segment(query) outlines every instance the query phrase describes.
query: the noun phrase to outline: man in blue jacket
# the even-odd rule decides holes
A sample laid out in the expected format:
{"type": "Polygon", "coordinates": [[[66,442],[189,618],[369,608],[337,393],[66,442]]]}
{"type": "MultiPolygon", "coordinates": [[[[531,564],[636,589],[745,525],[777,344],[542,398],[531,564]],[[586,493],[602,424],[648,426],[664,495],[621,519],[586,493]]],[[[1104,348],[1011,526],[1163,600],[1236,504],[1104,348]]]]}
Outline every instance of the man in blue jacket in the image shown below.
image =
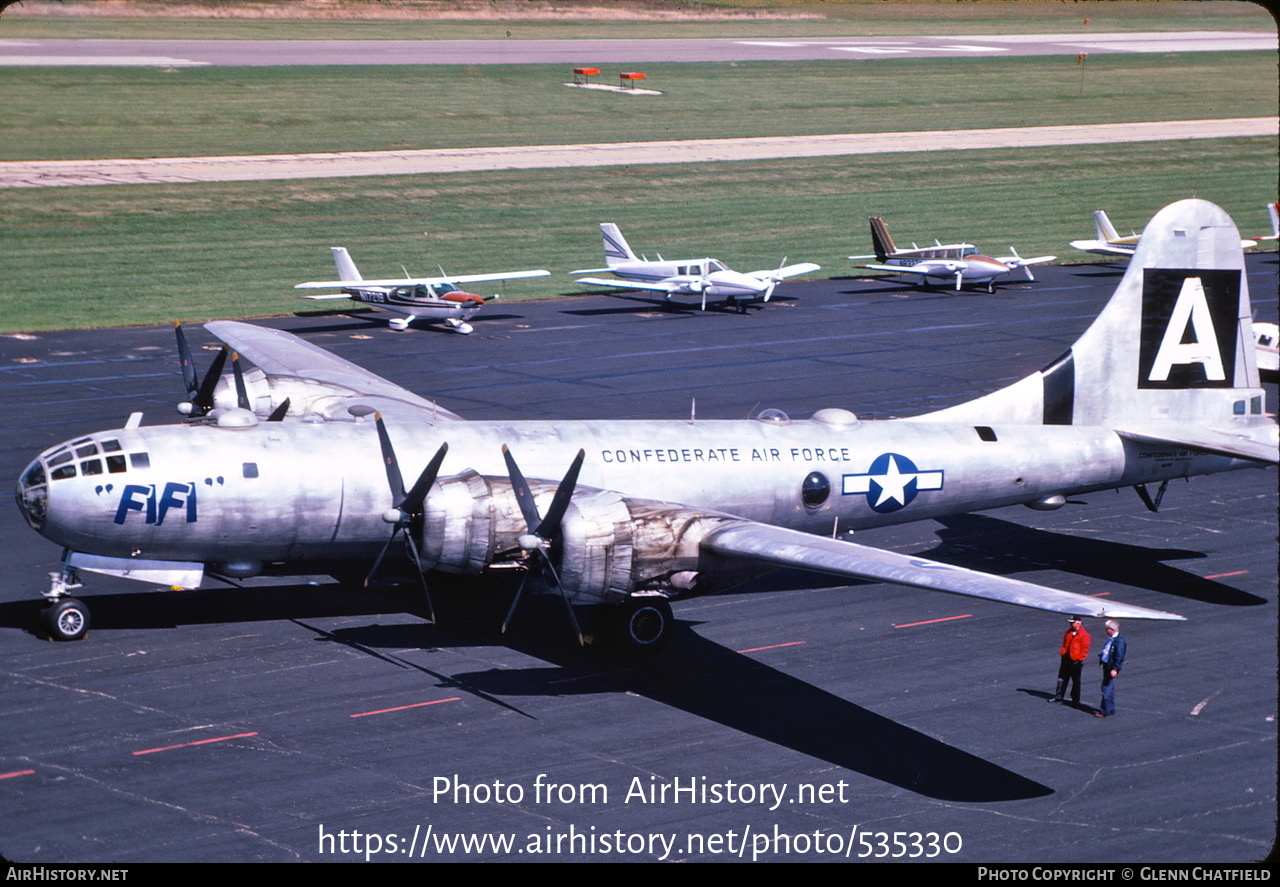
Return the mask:
{"type": "Polygon", "coordinates": [[[1102,666],[1101,710],[1094,713],[1095,717],[1102,718],[1112,716],[1116,713],[1114,693],[1114,683],[1123,665],[1126,654],[1126,642],[1120,635],[1118,622],[1114,620],[1106,620],[1105,627],[1108,638],[1098,655],[1102,666]]]}

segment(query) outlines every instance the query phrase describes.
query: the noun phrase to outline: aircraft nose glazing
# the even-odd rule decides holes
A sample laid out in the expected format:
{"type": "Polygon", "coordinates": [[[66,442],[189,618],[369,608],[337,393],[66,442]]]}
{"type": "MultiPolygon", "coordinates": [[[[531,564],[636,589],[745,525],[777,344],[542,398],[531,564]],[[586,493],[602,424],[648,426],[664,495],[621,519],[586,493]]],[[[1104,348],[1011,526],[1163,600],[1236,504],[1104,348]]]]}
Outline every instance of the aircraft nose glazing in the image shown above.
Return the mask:
{"type": "Polygon", "coordinates": [[[24,518],[33,529],[40,531],[46,522],[48,505],[48,480],[43,464],[35,459],[19,477],[15,494],[17,505],[24,518]]]}

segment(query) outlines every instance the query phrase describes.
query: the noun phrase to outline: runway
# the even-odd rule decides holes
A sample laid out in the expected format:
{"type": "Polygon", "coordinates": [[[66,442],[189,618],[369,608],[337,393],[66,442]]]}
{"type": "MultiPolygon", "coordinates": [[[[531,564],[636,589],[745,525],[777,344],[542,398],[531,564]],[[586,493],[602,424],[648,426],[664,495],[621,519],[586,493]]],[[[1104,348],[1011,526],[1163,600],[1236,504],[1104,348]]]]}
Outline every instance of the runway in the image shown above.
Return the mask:
{"type": "MultiPolygon", "coordinates": [[[[442,624],[424,625],[414,591],[342,589],[328,579],[171,593],[94,576],[85,592],[95,625],[85,642],[52,644],[32,634],[38,598],[60,553],[26,527],[11,499],[0,503],[0,679],[7,708],[0,757],[0,855],[13,862],[512,860],[930,859],[969,862],[1244,862],[1265,858],[1276,840],[1276,470],[1248,470],[1171,485],[1159,513],[1148,513],[1131,490],[1093,494],[1049,514],[1016,508],[861,533],[859,541],[1066,589],[1182,613],[1187,623],[1126,624],[1129,652],[1113,720],[1049,704],[1064,621],[1057,615],[873,583],[845,586],[799,573],[776,574],[729,593],[675,603],[675,645],[652,663],[575,649],[556,600],[523,615],[514,637],[497,634],[511,588],[433,587],[442,624]]],[[[1102,307],[1121,271],[1107,263],[1037,268],[1038,282],[1005,284],[994,295],[918,290],[895,281],[848,278],[782,284],[772,303],[748,314],[660,310],[636,300],[598,296],[486,306],[469,337],[424,330],[392,333],[372,314],[313,314],[268,320],[470,418],[689,417],[738,418],[775,406],[799,417],[836,405],[878,419],[947,406],[1010,382],[1056,359],[1102,307]]],[[[43,447],[144,414],[143,424],[169,423],[183,391],[169,328],[138,328],[0,337],[0,475],[14,478],[43,447]]],[[[1278,269],[1274,251],[1247,260],[1256,317],[1275,318],[1278,269]]],[[[1084,702],[1096,705],[1096,667],[1089,666],[1084,702]]],[[[192,326],[195,345],[213,340],[192,326]]]]}
{"type": "Polygon", "coordinates": [[[971,57],[1222,51],[1277,51],[1277,34],[1254,31],[1190,31],[1111,33],[1090,33],[1085,29],[1078,33],[1008,35],[865,37],[748,39],[744,38],[428,40],[214,40],[13,39],[0,41],[0,66],[119,66],[180,67],[214,65],[366,65],[597,64],[605,60],[612,65],[669,62],[794,61],[849,59],[971,57]]]}

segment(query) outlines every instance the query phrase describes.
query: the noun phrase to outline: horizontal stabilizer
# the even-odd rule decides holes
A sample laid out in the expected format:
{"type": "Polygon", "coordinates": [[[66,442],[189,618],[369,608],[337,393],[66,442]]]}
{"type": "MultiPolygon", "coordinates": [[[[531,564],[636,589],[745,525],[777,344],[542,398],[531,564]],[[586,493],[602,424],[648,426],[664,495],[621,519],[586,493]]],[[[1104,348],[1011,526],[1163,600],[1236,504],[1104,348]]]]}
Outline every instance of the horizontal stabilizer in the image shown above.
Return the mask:
{"type": "Polygon", "coordinates": [[[1132,618],[1170,620],[1185,620],[1179,615],[1072,593],[920,558],[774,526],[740,520],[710,531],[701,541],[701,548],[719,555],[743,557],[780,567],[797,568],[846,577],[883,581],[1066,614],[1100,618],[1132,618]]]}
{"type": "Polygon", "coordinates": [[[1070,246],[1078,250],[1099,254],[1115,255],[1128,257],[1134,254],[1135,246],[1117,246],[1100,240],[1078,240],[1070,242],[1070,246]]]}
{"type": "Polygon", "coordinates": [[[1176,424],[1155,424],[1125,428],[1117,428],[1116,433],[1122,438],[1140,443],[1184,447],[1215,454],[1273,464],[1280,463],[1280,449],[1274,440],[1268,443],[1253,438],[1205,428],[1190,427],[1176,424]]]}
{"type": "Polygon", "coordinates": [[[304,298],[311,300],[322,300],[345,299],[349,299],[352,297],[345,293],[341,293],[337,294],[325,294],[304,296],[304,298]]]}

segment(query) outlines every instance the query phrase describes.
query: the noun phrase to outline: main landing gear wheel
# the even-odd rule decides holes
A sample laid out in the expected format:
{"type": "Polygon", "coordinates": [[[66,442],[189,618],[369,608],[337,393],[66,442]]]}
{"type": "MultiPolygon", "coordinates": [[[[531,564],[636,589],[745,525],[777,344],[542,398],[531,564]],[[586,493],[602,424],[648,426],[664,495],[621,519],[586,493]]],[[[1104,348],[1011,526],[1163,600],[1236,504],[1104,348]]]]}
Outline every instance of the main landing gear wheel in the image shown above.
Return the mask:
{"type": "Polygon", "coordinates": [[[44,608],[41,613],[41,622],[50,639],[65,641],[79,640],[86,635],[89,627],[89,611],[86,605],[77,599],[68,597],[57,600],[44,608]]]}
{"type": "Polygon", "coordinates": [[[673,618],[671,608],[667,600],[660,597],[636,597],[619,606],[615,614],[617,635],[624,649],[635,652],[649,652],[658,650],[668,643],[673,618]]]}

